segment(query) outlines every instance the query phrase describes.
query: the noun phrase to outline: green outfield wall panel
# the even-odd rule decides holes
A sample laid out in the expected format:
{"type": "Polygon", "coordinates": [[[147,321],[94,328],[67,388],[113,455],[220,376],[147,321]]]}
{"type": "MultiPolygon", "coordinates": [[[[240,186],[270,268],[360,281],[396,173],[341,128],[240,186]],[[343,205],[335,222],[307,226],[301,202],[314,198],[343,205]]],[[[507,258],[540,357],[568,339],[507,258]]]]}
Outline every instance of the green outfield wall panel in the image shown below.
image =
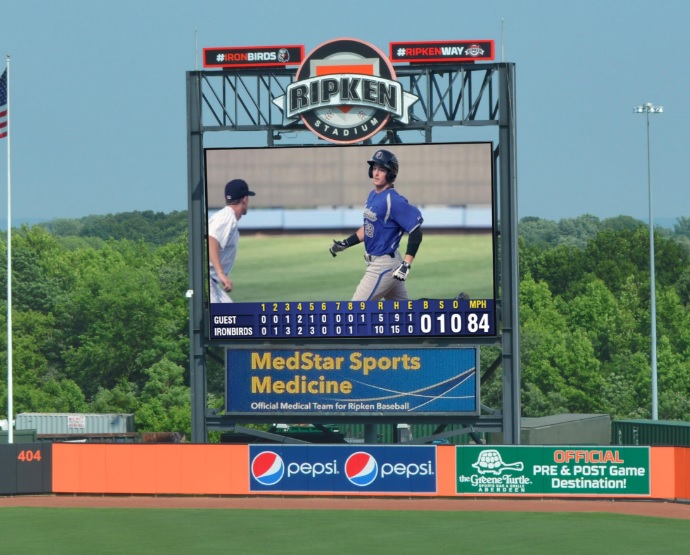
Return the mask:
{"type": "Polygon", "coordinates": [[[669,446],[690,447],[690,422],[675,421],[641,420],[614,420],[612,424],[612,443],[618,445],[669,446]]]}

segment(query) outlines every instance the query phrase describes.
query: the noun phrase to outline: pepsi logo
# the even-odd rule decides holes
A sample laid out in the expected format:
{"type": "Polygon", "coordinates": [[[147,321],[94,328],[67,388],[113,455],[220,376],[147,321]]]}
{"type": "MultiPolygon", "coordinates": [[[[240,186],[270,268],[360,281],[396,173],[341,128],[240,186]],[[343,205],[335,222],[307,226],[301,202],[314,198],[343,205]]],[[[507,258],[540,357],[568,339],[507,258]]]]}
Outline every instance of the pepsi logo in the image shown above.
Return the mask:
{"type": "Polygon", "coordinates": [[[349,456],[345,464],[345,474],[348,480],[354,485],[362,487],[368,486],[376,479],[378,472],[378,464],[375,458],[367,452],[356,452],[349,456]]]}
{"type": "Polygon", "coordinates": [[[277,453],[270,451],[264,451],[257,455],[253,460],[251,464],[251,473],[253,478],[262,485],[267,486],[271,486],[277,484],[283,477],[285,470],[285,466],[282,458],[277,453]]]}

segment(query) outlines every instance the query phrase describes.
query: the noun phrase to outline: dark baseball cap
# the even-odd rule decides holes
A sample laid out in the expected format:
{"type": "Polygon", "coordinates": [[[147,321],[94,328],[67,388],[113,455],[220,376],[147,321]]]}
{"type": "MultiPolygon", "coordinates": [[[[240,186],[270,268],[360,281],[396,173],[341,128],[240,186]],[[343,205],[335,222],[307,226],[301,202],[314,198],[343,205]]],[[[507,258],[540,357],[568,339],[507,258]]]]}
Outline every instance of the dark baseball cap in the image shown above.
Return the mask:
{"type": "Polygon", "coordinates": [[[227,183],[225,187],[225,195],[226,201],[238,200],[247,196],[253,196],[256,194],[249,190],[248,184],[242,179],[234,179],[227,183]]]}

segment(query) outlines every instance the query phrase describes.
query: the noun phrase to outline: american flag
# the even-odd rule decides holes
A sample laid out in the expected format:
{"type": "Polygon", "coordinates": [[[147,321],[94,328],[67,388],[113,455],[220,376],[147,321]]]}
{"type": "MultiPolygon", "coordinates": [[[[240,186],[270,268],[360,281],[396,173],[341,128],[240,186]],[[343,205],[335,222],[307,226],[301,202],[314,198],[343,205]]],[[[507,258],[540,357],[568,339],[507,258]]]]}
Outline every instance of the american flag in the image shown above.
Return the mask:
{"type": "Polygon", "coordinates": [[[0,77],[0,139],[7,137],[8,110],[7,105],[7,68],[0,77]]]}

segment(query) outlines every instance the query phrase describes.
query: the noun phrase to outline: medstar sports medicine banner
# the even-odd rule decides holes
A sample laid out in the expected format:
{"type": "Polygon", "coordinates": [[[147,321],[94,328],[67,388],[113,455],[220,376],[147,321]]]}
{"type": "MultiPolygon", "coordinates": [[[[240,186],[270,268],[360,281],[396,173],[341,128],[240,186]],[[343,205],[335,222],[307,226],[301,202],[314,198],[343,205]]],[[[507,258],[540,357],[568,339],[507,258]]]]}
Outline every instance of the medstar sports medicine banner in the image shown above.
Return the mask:
{"type": "Polygon", "coordinates": [[[226,350],[227,387],[226,406],[227,413],[320,413],[356,414],[437,413],[457,413],[476,414],[479,406],[477,373],[478,357],[476,348],[423,349],[404,349],[348,350],[344,349],[320,350],[226,350]]]}
{"type": "Polygon", "coordinates": [[[576,495],[650,495],[650,447],[617,447],[613,448],[594,446],[524,446],[478,447],[466,446],[456,449],[457,479],[457,494],[550,494],[567,496],[576,495]]]}

